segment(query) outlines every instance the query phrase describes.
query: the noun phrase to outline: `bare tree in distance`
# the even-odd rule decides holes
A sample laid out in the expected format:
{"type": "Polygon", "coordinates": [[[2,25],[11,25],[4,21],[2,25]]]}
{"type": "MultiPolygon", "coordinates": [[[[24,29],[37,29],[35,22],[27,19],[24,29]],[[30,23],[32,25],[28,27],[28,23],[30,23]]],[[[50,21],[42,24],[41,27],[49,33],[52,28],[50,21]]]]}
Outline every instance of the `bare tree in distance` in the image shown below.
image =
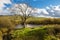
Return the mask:
{"type": "Polygon", "coordinates": [[[21,16],[22,22],[22,24],[25,29],[25,27],[26,23],[25,23],[27,19],[27,17],[28,19],[30,15],[31,17],[32,12],[32,8],[26,4],[24,3],[20,4],[13,4],[11,8],[8,8],[9,12],[12,14],[21,15],[22,17],[21,16]]]}

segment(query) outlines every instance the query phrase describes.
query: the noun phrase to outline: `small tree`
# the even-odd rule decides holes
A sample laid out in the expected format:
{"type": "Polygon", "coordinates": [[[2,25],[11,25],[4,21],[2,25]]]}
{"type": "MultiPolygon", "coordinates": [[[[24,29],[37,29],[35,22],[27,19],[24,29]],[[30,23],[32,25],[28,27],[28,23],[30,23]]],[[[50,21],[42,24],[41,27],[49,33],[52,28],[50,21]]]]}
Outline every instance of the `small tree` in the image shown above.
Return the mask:
{"type": "Polygon", "coordinates": [[[15,14],[23,16],[21,17],[22,21],[22,24],[25,29],[26,22],[25,24],[27,17],[28,19],[30,15],[31,17],[32,9],[32,8],[27,5],[23,3],[21,4],[14,4],[11,8],[7,9],[9,10],[11,14],[15,14]]]}

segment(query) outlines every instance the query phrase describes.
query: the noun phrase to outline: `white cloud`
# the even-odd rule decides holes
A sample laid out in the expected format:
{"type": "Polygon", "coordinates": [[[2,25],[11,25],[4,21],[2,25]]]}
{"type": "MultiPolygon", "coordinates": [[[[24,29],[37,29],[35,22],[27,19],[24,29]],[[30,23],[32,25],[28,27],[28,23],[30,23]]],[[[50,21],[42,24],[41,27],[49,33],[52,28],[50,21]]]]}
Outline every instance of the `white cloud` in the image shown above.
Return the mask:
{"type": "Polygon", "coordinates": [[[38,8],[35,8],[33,11],[33,13],[38,13],[38,15],[35,14],[35,16],[42,17],[53,17],[57,18],[60,17],[60,5],[55,5],[57,6],[49,5],[51,6],[47,6],[47,7],[42,9],[38,8]]]}
{"type": "Polygon", "coordinates": [[[0,14],[4,15],[2,14],[6,13],[2,11],[4,11],[3,8],[4,6],[5,8],[4,3],[8,4],[9,2],[11,4],[10,0],[0,0],[0,14]]]}
{"type": "Polygon", "coordinates": [[[46,9],[50,9],[51,8],[47,6],[46,9]]]}
{"type": "Polygon", "coordinates": [[[45,10],[47,9],[42,9],[37,8],[33,9],[33,12],[32,13],[40,14],[44,14],[48,15],[49,13],[45,10]]]}
{"type": "Polygon", "coordinates": [[[51,10],[51,12],[54,12],[54,10],[51,10]]]}
{"type": "Polygon", "coordinates": [[[56,6],[53,6],[53,9],[56,10],[60,10],[60,5],[56,6]]]}
{"type": "Polygon", "coordinates": [[[42,9],[42,12],[45,14],[50,14],[45,10],[47,9],[42,9]]]}
{"type": "Polygon", "coordinates": [[[3,6],[4,8],[4,3],[11,3],[10,0],[0,0],[0,10],[1,10],[3,6]]]}
{"type": "MultiPolygon", "coordinates": [[[[29,7],[26,13],[30,13],[28,12],[32,10],[32,13],[37,13],[33,16],[44,17],[60,17],[60,5],[55,6],[49,5],[51,6],[47,6],[46,8],[33,8],[29,7]],[[37,15],[36,16],[36,14],[37,14],[37,15]]],[[[2,2],[1,1],[3,0],[0,1],[1,3],[0,4],[1,4],[0,8],[4,6],[3,3],[11,3],[11,2],[6,0],[2,2]]],[[[20,7],[21,5],[24,10],[26,9],[24,8],[28,7],[24,4],[20,4],[20,7]]],[[[16,6],[17,6],[17,5],[16,4],[16,6]]],[[[8,8],[7,7],[7,9],[8,9],[8,8]]],[[[15,8],[14,9],[15,11],[15,8]]],[[[16,10],[17,10],[17,9],[16,8],[16,10]]],[[[2,10],[1,9],[1,11],[2,11],[2,10]]],[[[8,12],[7,11],[7,13],[8,13],[8,12]]],[[[19,11],[19,13],[20,13],[20,12],[19,11]]]]}
{"type": "Polygon", "coordinates": [[[35,8],[34,8],[32,12],[33,13],[40,13],[41,11],[41,9],[35,8]]]}
{"type": "Polygon", "coordinates": [[[52,6],[48,7],[51,9],[47,9],[45,10],[49,10],[48,11],[50,15],[50,16],[59,17],[60,17],[60,5],[55,5],[57,6],[52,6]]]}

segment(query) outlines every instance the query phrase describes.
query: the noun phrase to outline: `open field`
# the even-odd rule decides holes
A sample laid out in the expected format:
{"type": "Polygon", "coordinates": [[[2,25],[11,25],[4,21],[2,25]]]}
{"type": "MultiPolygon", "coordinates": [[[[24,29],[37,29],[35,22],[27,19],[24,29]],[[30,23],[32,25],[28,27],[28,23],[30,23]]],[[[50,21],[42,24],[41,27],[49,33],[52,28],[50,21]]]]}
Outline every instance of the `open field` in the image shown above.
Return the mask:
{"type": "Polygon", "coordinates": [[[24,28],[14,29],[16,26],[17,25],[21,25],[22,23],[21,16],[0,16],[0,39],[2,40],[2,36],[5,34],[6,35],[9,28],[11,29],[11,32],[8,33],[13,34],[11,35],[13,40],[60,40],[60,18],[41,18],[33,17],[29,17],[25,22],[26,24],[37,25],[44,25],[42,26],[37,27],[39,26],[37,26],[33,28],[28,27],[24,28]]]}

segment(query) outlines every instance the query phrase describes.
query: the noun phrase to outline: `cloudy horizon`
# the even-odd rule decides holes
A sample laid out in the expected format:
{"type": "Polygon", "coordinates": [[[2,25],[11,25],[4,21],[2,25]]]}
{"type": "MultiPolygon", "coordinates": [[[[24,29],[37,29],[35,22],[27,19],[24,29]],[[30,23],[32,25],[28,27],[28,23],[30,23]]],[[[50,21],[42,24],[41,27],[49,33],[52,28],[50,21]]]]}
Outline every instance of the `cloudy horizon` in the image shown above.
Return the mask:
{"type": "Polygon", "coordinates": [[[32,13],[38,13],[32,16],[45,17],[60,17],[60,6],[59,2],[60,4],[59,0],[45,0],[47,1],[41,0],[29,0],[31,1],[25,0],[1,0],[0,3],[0,15],[10,15],[8,13],[10,12],[7,12],[6,8],[12,7],[13,4],[17,4],[28,3],[26,4],[32,7],[30,8],[35,8],[33,10],[34,12],[32,13]],[[47,3],[46,4],[46,2],[47,2],[47,3]]]}

